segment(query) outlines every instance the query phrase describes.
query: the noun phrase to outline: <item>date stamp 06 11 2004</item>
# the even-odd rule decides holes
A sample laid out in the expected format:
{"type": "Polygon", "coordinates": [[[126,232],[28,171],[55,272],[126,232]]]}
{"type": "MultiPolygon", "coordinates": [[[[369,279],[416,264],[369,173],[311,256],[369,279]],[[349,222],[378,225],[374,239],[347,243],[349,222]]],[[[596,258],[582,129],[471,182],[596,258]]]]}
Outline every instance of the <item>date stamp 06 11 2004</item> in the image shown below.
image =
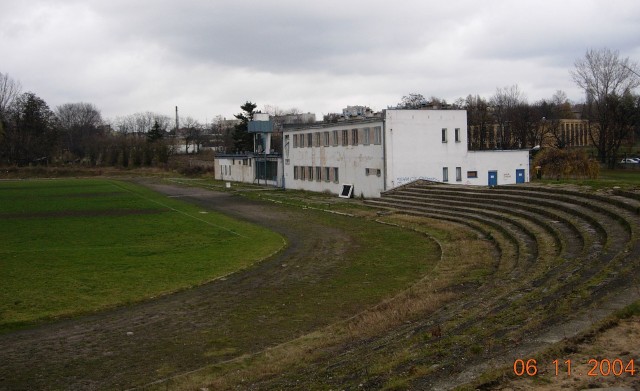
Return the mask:
{"type": "MultiPolygon", "coordinates": [[[[593,377],[622,376],[635,376],[639,371],[635,368],[634,359],[623,360],[618,358],[614,359],[595,359],[591,358],[587,362],[575,363],[570,360],[563,360],[556,359],[551,362],[550,368],[543,364],[546,369],[551,369],[550,373],[556,376],[565,376],[569,377],[575,375],[581,376],[585,375],[593,377]]],[[[513,366],[513,371],[516,376],[526,376],[533,377],[539,374],[540,365],[536,359],[515,359],[513,366]]]]}

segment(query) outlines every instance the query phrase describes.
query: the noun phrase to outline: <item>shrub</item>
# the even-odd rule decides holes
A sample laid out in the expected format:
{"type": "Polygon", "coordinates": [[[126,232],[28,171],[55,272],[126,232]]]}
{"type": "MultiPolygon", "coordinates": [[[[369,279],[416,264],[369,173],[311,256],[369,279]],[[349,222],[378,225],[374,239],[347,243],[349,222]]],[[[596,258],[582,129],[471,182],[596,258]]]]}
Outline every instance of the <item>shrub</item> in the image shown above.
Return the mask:
{"type": "Polygon", "coordinates": [[[535,156],[533,164],[535,168],[540,165],[543,177],[559,179],[574,178],[585,178],[594,179],[599,176],[599,163],[587,155],[584,150],[578,149],[571,150],[549,148],[541,151],[535,156]]]}

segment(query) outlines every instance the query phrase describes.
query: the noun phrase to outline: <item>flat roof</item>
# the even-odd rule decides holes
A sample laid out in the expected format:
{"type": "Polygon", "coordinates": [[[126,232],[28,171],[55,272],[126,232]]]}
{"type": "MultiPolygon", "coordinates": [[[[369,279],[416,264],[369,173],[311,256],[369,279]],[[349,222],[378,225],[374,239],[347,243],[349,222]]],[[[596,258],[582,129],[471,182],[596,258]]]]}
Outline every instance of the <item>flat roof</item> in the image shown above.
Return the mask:
{"type": "Polygon", "coordinates": [[[325,121],[312,123],[302,124],[284,124],[283,131],[296,131],[303,130],[322,129],[326,128],[342,126],[346,126],[354,124],[363,124],[380,122],[380,123],[384,122],[383,118],[377,117],[373,117],[371,118],[361,118],[344,120],[333,122],[329,122],[325,121]]]}

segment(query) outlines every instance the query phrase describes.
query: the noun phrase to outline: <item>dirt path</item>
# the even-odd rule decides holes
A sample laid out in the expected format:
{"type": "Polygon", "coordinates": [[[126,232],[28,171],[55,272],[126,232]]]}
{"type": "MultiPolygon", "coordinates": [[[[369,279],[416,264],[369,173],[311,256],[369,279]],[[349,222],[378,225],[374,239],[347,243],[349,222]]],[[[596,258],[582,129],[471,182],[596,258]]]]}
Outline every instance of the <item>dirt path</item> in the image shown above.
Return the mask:
{"type": "MultiPolygon", "coordinates": [[[[313,275],[319,278],[324,273],[330,273],[346,249],[353,245],[348,232],[327,226],[300,210],[279,208],[274,205],[268,207],[241,197],[199,189],[147,183],[149,187],[173,197],[179,197],[203,207],[266,226],[286,237],[289,245],[282,253],[247,270],[206,285],[136,305],[81,318],[62,321],[37,328],[0,336],[0,390],[43,389],[121,389],[143,384],[221,360],[252,352],[293,337],[289,331],[283,334],[278,326],[286,321],[286,311],[277,309],[290,303],[288,288],[306,276],[313,275]],[[258,319],[264,323],[257,334],[255,324],[238,331],[238,324],[243,324],[243,318],[249,322],[258,319]],[[253,308],[247,304],[255,301],[268,308],[253,308]],[[233,330],[234,342],[227,340],[233,330]],[[261,311],[270,316],[255,316],[261,311]],[[289,266],[287,274],[282,272],[284,266],[289,266]],[[314,262],[319,256],[324,262],[314,262]]],[[[336,319],[305,319],[295,331],[302,334],[336,319]]]]}

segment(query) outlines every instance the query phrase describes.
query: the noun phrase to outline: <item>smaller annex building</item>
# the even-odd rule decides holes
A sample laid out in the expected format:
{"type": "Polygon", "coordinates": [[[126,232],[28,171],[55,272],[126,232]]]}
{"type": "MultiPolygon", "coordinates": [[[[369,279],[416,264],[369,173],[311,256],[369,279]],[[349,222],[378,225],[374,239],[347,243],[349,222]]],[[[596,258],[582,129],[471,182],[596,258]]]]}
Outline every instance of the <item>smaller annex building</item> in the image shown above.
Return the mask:
{"type": "Polygon", "coordinates": [[[343,184],[352,184],[354,196],[379,197],[380,193],[419,179],[455,184],[494,186],[527,182],[529,177],[529,150],[513,150],[469,151],[467,140],[467,119],[465,110],[436,110],[386,109],[381,116],[329,123],[325,122],[320,123],[285,126],[283,140],[283,183],[285,188],[329,192],[339,194],[343,184]]]}
{"type": "Polygon", "coordinates": [[[268,114],[257,113],[249,124],[249,132],[253,134],[254,144],[254,151],[250,152],[236,153],[229,154],[219,153],[215,155],[214,163],[215,177],[222,180],[229,181],[260,184],[280,187],[284,187],[282,167],[282,155],[274,152],[271,146],[271,137],[274,130],[273,123],[269,118],[268,114]]]}

